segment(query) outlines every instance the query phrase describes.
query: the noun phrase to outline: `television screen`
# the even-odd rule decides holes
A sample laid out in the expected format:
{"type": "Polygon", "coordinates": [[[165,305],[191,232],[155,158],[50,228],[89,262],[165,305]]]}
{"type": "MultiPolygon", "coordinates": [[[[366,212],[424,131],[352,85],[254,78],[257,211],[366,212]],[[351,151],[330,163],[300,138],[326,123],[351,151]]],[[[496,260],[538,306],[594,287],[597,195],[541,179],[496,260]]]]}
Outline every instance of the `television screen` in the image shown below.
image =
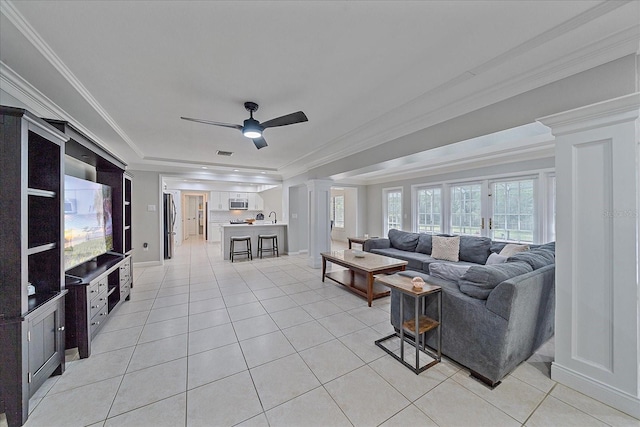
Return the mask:
{"type": "Polygon", "coordinates": [[[111,187],[70,176],[65,176],[64,203],[64,226],[65,242],[64,247],[65,271],[113,249],[113,238],[111,192],[111,187]]]}

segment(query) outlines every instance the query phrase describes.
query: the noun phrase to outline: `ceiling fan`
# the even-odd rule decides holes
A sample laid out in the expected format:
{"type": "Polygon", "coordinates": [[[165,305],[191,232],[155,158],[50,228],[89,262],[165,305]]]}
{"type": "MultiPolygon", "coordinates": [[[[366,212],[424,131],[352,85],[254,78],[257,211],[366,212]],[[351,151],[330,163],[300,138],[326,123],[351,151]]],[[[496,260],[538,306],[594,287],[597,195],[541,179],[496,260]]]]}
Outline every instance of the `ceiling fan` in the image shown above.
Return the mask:
{"type": "Polygon", "coordinates": [[[244,102],[245,109],[250,112],[250,118],[244,120],[243,125],[226,123],[212,121],[185,117],[181,117],[181,119],[190,121],[219,126],[237,129],[241,131],[245,137],[252,139],[257,149],[259,149],[267,146],[267,142],[262,135],[263,130],[267,128],[274,127],[284,126],[309,121],[304,113],[300,111],[272,119],[265,122],[261,123],[253,118],[253,113],[258,110],[258,104],[254,102],[244,102]]]}

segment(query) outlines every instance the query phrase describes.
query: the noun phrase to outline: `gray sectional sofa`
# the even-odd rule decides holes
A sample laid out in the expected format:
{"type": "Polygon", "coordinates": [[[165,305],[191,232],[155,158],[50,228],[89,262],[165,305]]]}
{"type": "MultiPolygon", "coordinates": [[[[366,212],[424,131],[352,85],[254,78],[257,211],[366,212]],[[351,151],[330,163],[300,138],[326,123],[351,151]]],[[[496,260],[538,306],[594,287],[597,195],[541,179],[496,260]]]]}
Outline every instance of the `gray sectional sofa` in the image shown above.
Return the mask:
{"type": "MultiPolygon", "coordinates": [[[[409,261],[406,272],[398,273],[412,277],[420,276],[426,281],[441,286],[443,291],[442,324],[442,354],[469,368],[473,376],[492,386],[496,385],[510,372],[530,356],[554,334],[555,293],[555,244],[531,245],[531,249],[503,259],[504,263],[485,265],[491,254],[500,252],[507,243],[495,242],[483,237],[460,236],[459,261],[455,262],[432,258],[432,235],[391,230],[387,239],[372,239],[365,242],[363,250],[409,261]]],[[[399,311],[400,293],[391,290],[391,322],[397,330],[400,326],[399,311]]],[[[405,321],[413,316],[413,302],[411,298],[404,298],[405,321]]],[[[426,310],[430,317],[437,318],[435,299],[428,303],[426,310]]],[[[433,336],[426,341],[432,347],[436,344],[433,336]]]]}

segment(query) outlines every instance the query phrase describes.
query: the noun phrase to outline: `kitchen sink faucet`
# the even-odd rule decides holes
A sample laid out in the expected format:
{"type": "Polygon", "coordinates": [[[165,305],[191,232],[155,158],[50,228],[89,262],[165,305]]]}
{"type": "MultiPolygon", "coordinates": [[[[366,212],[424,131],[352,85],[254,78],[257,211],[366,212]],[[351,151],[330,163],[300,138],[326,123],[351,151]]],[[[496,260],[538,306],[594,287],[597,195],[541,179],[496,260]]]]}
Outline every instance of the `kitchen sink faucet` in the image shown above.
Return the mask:
{"type": "Polygon", "coordinates": [[[275,215],[274,216],[274,220],[273,222],[274,224],[277,223],[277,215],[275,211],[271,211],[269,214],[269,218],[271,218],[271,214],[275,215]]]}

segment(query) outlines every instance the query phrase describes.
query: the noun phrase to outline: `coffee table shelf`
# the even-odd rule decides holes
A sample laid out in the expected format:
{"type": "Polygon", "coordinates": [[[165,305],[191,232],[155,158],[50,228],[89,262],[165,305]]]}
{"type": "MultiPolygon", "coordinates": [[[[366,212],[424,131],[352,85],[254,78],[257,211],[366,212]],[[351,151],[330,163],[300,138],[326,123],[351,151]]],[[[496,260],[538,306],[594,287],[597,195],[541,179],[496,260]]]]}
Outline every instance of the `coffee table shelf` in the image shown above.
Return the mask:
{"type": "Polygon", "coordinates": [[[405,270],[408,261],[401,260],[372,253],[366,253],[362,256],[355,256],[352,250],[337,251],[321,253],[322,259],[322,282],[326,277],[344,286],[349,290],[356,294],[367,298],[369,308],[372,304],[372,300],[378,298],[389,295],[389,290],[385,287],[375,283],[374,274],[390,274],[399,271],[405,270]],[[327,273],[326,268],[327,261],[346,268],[349,270],[341,270],[327,273]]]}

